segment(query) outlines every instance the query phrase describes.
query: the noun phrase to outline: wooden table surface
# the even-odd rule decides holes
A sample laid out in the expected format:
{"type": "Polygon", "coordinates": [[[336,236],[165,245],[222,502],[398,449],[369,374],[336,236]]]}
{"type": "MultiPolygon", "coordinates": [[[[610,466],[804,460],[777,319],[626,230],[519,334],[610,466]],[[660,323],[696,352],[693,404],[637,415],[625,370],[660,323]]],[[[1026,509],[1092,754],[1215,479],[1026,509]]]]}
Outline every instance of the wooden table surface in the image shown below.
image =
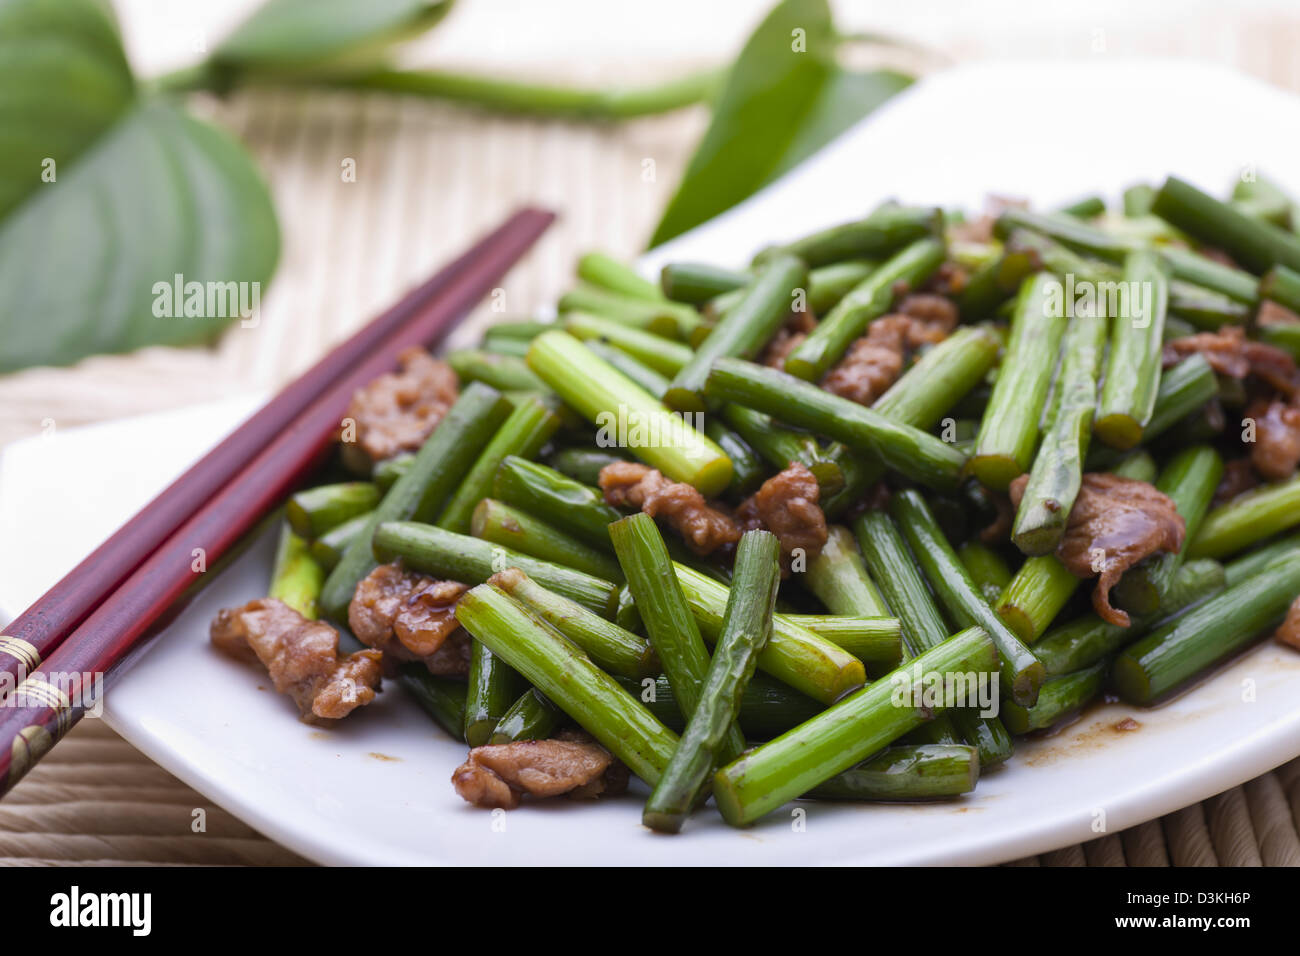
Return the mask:
{"type": "MultiPolygon", "coordinates": [[[[524,314],[555,299],[569,280],[575,254],[592,247],[631,257],[641,249],[708,118],[701,108],[613,127],[505,119],[433,104],[342,94],[272,92],[200,106],[250,145],[271,184],[284,235],[281,263],[256,329],[234,328],[212,349],[154,349],[87,360],[69,369],[34,369],[0,378],[0,445],[53,425],[58,428],[276,387],[522,202],[549,204],[563,218],[504,283],[508,310],[524,314]],[[356,160],[357,182],[343,182],[339,172],[344,159],[356,160]],[[646,159],[654,160],[653,182],[642,175],[646,159]]],[[[302,860],[248,828],[160,769],[97,721],[85,721],[0,804],[0,864],[295,864],[302,860]]],[[[1184,56],[1215,60],[1300,93],[1300,17],[1271,2],[1220,10],[1199,1],[1134,6],[1109,2],[1044,4],[996,0],[990,6],[931,0],[912,3],[890,23],[849,3],[837,5],[844,26],[898,32],[925,44],[931,52],[909,56],[905,65],[924,71],[974,57],[1184,56]]],[[[735,47],[764,7],[748,0],[711,4],[659,3],[654,21],[643,22],[620,7],[568,0],[542,5],[503,0],[468,3],[411,55],[420,62],[473,64],[474,68],[589,81],[647,81],[719,60],[735,47]],[[678,30],[671,19],[677,10],[707,17],[688,31],[678,30]]],[[[1300,760],[1236,789],[1134,829],[1025,861],[1029,865],[1300,865],[1300,760]]],[[[154,69],[175,64],[175,36],[204,35],[235,15],[218,4],[197,27],[157,0],[130,0],[118,6],[134,57],[154,69]]]]}

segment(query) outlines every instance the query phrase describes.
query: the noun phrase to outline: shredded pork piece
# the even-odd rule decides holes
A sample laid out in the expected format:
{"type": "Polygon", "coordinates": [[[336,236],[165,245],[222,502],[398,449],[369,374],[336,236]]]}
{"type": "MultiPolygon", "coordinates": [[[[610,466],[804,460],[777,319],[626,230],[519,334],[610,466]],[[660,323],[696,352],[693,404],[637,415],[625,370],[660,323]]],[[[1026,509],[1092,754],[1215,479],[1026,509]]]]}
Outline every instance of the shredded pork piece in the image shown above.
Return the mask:
{"type": "Polygon", "coordinates": [[[466,761],[452,775],[453,786],[463,799],[479,807],[512,809],[518,806],[524,794],[544,798],[566,794],[579,799],[591,799],[603,793],[620,793],[627,787],[627,769],[613,759],[612,755],[587,735],[580,732],[566,732],[552,739],[523,741],[477,747],[470,750],[466,761]]]}
{"type": "Polygon", "coordinates": [[[1163,364],[1167,369],[1193,354],[1201,354],[1217,374],[1243,379],[1252,374],[1287,397],[1295,394],[1300,385],[1294,360],[1284,351],[1274,346],[1247,339],[1243,328],[1236,326],[1225,326],[1214,332],[1204,332],[1172,340],[1164,345],[1163,364]]]}
{"type": "Polygon", "coordinates": [[[242,607],[220,610],[210,626],[210,639],[218,648],[246,660],[253,656],[267,669],[277,692],[290,696],[298,706],[302,719],[311,723],[341,719],[356,708],[372,702],[380,685],[381,652],[365,649],[342,658],[338,652],[338,633],[326,623],[308,620],[292,608],[275,598],[256,599],[242,607]]]}
{"type": "Polygon", "coordinates": [[[708,505],[699,491],[689,484],[670,481],[658,471],[642,464],[630,462],[614,462],[601,469],[598,481],[607,503],[613,506],[637,508],[656,518],[662,518],[681,535],[693,552],[703,555],[740,540],[740,529],[729,515],[708,505]]]}
{"type": "Polygon", "coordinates": [[[400,370],[382,375],[355,393],[345,416],[355,422],[355,441],[348,441],[347,425],[340,431],[344,455],[350,465],[367,471],[376,463],[403,452],[417,450],[442,419],[459,394],[456,373],[445,363],[417,346],[406,350],[399,356],[400,370]]]}
{"type": "Polygon", "coordinates": [[[1266,327],[1271,326],[1300,324],[1300,315],[1280,304],[1269,299],[1263,299],[1260,303],[1255,319],[1257,325],[1266,327]]]}
{"type": "Polygon", "coordinates": [[[1250,460],[1256,472],[1265,480],[1276,481],[1290,477],[1300,463],[1300,408],[1280,401],[1257,400],[1246,410],[1246,418],[1255,421],[1255,440],[1250,449],[1250,460]]]}
{"type": "Polygon", "coordinates": [[[1241,458],[1226,462],[1222,479],[1216,489],[1213,502],[1216,506],[1232,499],[1258,485],[1258,480],[1254,469],[1249,458],[1241,458]]]}
{"type": "Polygon", "coordinates": [[[759,360],[762,364],[784,371],[784,363],[789,354],[802,343],[816,326],[816,319],[807,311],[791,313],[791,317],[777,332],[767,344],[759,360]]]}
{"type": "MultiPolygon", "coordinates": [[[[1092,596],[1093,607],[1102,620],[1126,628],[1131,622],[1128,614],[1110,605],[1109,594],[1124,572],[1157,551],[1179,552],[1185,538],[1185,522],[1171,499],[1147,483],[1106,473],[1084,473],[1079,494],[1070,513],[1064,538],[1056,554],[1071,573],[1080,578],[1099,577],[1092,596]]],[[[1011,503],[1018,509],[1028,476],[1020,476],[1011,485],[1011,503]]]]}
{"type": "Polygon", "coordinates": [[[799,549],[806,560],[816,557],[827,542],[827,527],[824,514],[818,503],[820,492],[815,476],[801,463],[792,463],[789,467],[764,482],[757,492],[742,503],[737,510],[737,519],[745,530],[765,528],[777,536],[781,546],[782,566],[788,572],[792,556],[799,549]]]}
{"type": "Polygon", "coordinates": [[[355,636],[365,645],[384,651],[385,657],[398,661],[423,661],[434,674],[459,673],[457,647],[453,645],[446,654],[440,653],[451,636],[457,632],[459,624],[454,614],[456,603],[468,588],[460,582],[437,580],[404,570],[397,562],[378,566],[359,583],[348,609],[348,623],[355,636]]]}
{"type": "Polygon", "coordinates": [[[954,304],[942,296],[931,294],[916,294],[905,297],[897,312],[871,322],[866,334],[851,344],[845,356],[824,378],[821,386],[832,393],[864,405],[871,405],[900,377],[910,352],[924,345],[938,343],[948,336],[957,323],[958,313],[954,304]]]}
{"type": "Polygon", "coordinates": [[[1300,651],[1300,597],[1297,597],[1290,607],[1284,621],[1274,634],[1276,640],[1295,649],[1300,651]]]}
{"type": "MultiPolygon", "coordinates": [[[[1010,501],[1006,495],[989,490],[988,497],[995,509],[993,521],[979,532],[979,537],[982,542],[989,545],[996,545],[1005,542],[1011,533],[1014,521],[1014,512],[1010,501]]],[[[1022,481],[1017,496],[1017,503],[1029,476],[1022,476],[1015,481],[1022,481]]]]}

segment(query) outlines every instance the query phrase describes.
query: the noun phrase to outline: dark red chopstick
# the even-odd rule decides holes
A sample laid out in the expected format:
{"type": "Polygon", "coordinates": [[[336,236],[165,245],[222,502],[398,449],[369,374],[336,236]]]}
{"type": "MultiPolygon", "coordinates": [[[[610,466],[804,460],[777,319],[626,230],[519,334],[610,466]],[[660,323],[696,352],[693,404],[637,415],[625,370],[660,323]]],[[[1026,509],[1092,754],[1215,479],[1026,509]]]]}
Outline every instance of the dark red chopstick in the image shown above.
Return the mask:
{"type": "Polygon", "coordinates": [[[0,697],[34,671],[46,657],[172,533],[210,499],[333,384],[404,325],[421,321],[422,317],[445,315],[438,298],[470,267],[491,257],[493,262],[514,262],[555,218],[550,213],[532,209],[518,211],[462,255],[334,349],[262,407],[167,488],[5,628],[0,636],[0,697]]]}
{"type": "Polygon", "coordinates": [[[328,453],[354,390],[392,368],[400,351],[415,344],[435,345],[494,286],[554,218],[548,212],[524,211],[459,261],[464,266],[441,286],[433,302],[335,380],[298,417],[279,431],[156,549],[50,654],[39,672],[27,676],[0,710],[0,795],[7,791],[91,706],[92,686],[82,687],[78,675],[104,675],[107,680],[157,630],[154,626],[203,573],[193,571],[195,549],[202,549],[207,568],[212,568],[249,530],[317,467],[328,453]]]}

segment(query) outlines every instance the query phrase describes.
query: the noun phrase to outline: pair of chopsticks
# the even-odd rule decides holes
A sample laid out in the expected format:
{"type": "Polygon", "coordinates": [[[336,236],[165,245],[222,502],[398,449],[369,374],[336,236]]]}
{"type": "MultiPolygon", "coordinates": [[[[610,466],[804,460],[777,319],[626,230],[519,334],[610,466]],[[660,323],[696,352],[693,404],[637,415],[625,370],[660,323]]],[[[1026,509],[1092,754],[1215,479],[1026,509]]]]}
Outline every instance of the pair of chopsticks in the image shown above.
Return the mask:
{"type": "Polygon", "coordinates": [[[280,504],[328,455],[354,391],[395,366],[398,353],[414,345],[433,346],[489,292],[553,221],[553,213],[524,208],[413,292],[325,356],[207,454],[14,621],[0,635],[0,694],[9,693],[0,700],[0,796],[13,786],[94,703],[90,695],[141,650],[167,612],[206,573],[216,573],[218,562],[267,514],[280,504]]]}

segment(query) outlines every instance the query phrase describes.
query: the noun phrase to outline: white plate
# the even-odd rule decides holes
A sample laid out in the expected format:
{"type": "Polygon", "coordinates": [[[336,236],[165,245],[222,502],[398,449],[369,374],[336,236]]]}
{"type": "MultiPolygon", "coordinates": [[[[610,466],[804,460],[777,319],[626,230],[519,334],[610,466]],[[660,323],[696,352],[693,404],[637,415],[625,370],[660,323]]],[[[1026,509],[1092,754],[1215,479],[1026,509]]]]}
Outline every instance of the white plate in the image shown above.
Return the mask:
{"type": "MultiPolygon", "coordinates": [[[[263,594],[271,558],[264,541],[204,593],[109,694],[107,720],[147,755],[272,838],[316,861],[354,864],[624,864],[993,863],[1090,839],[1177,809],[1258,775],[1300,754],[1300,657],[1267,643],[1171,706],[1135,714],[1141,729],[1122,733],[1112,727],[1131,711],[1108,705],[1051,740],[1022,744],[1011,765],[982,779],[975,795],[953,803],[893,806],[804,803],[805,825],[797,828],[787,807],[747,831],[730,830],[711,812],[699,813],[678,839],[642,830],[635,797],[579,805],[560,801],[495,815],[467,807],[453,793],[448,780],[465,749],[448,741],[397,688],[331,732],[298,724],[291,704],[268,690],[266,676],[213,652],[206,626],[215,610],[263,594]]],[[[1288,162],[1300,152],[1300,101],[1247,79],[1186,63],[1100,63],[1083,65],[970,66],[928,79],[877,113],[808,166],[729,213],[646,258],[647,271],[673,256],[742,263],[758,245],[858,215],[885,197],[978,207],[986,193],[1020,195],[1048,205],[1098,190],[1112,197],[1134,180],[1157,180],[1170,170],[1218,192],[1251,163],[1300,194],[1300,171],[1288,162]]],[[[14,615],[248,410],[244,401],[104,425],[10,446],[0,470],[0,608],[14,615]],[[85,498],[87,471],[101,481],[96,499],[85,498]]]]}

